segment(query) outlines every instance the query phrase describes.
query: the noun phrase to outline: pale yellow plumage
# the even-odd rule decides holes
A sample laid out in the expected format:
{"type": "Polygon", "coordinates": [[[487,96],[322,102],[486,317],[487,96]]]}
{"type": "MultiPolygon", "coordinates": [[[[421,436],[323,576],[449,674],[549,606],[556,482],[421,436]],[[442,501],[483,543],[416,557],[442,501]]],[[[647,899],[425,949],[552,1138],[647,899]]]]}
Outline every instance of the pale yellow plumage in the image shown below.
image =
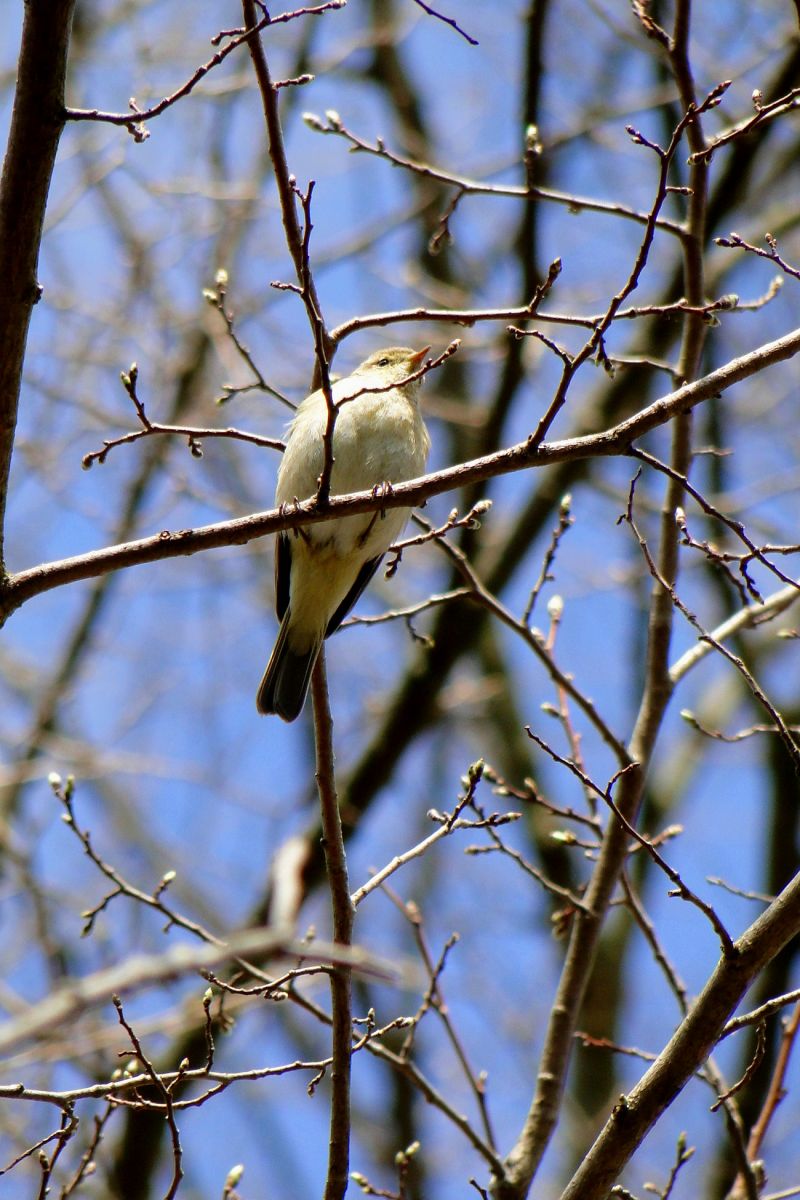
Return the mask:
{"type": "MultiPolygon", "coordinates": [[[[312,525],[299,533],[279,533],[276,545],[276,605],[282,626],[258,692],[257,707],[261,713],[276,713],[289,722],[302,710],[313,666],[323,641],[346,616],[408,518],[409,510],[393,508],[381,513],[362,514],[312,525]]],[[[405,348],[391,348],[374,353],[348,377],[333,384],[333,400],[340,405],[335,427],[331,494],[344,494],[413,478],[424,472],[430,441],[418,407],[419,381],[403,382],[420,367],[429,347],[418,352],[405,348]],[[388,387],[388,391],[366,392],[362,389],[388,387]]],[[[315,495],[323,465],[323,435],[327,420],[327,404],[320,390],[303,400],[289,429],[287,445],[278,474],[276,504],[286,504],[315,495]]]]}

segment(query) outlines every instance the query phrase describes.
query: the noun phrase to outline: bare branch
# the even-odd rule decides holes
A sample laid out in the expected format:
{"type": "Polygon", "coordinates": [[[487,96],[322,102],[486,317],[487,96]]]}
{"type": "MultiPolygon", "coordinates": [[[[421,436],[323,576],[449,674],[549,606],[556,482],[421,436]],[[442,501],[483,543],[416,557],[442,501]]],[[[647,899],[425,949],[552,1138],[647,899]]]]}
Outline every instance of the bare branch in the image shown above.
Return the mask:
{"type": "MultiPolygon", "coordinates": [[[[312,687],[316,756],[316,777],[320,803],[326,869],[331,903],[334,943],[349,949],[351,945],[355,908],[350,896],[347,865],[334,771],[333,729],[323,650],[317,659],[312,675],[312,687]]],[[[329,1154],[324,1196],[326,1200],[341,1200],[346,1191],[349,1179],[352,1029],[352,980],[350,968],[344,963],[333,967],[330,977],[332,1009],[332,1056],[329,1154]]]]}
{"type": "MultiPolygon", "coordinates": [[[[321,4],[298,9],[273,16],[266,14],[251,28],[234,31],[224,31],[210,40],[216,45],[225,37],[231,38],[226,45],[203,64],[181,85],[169,95],[147,109],[139,109],[134,99],[129,102],[132,110],[131,114],[106,112],[95,109],[64,109],[64,118],[69,121],[89,121],[124,126],[137,142],[144,142],[149,136],[146,124],[192,92],[195,87],[207,74],[221,63],[256,31],[262,30],[268,26],[287,22],[306,15],[319,15],[327,11],[344,8],[347,0],[327,0],[321,4]]],[[[311,74],[274,85],[279,88],[288,84],[304,84],[314,80],[311,74]]]]}
{"type": "Polygon", "coordinates": [[[487,456],[433,473],[420,480],[393,485],[391,494],[376,497],[370,492],[332,497],[322,512],[312,498],[293,507],[291,514],[278,510],[190,530],[164,531],[156,536],[33,567],[12,575],[0,591],[0,615],[5,617],[31,597],[76,580],[95,577],[117,569],[248,541],[288,528],[296,528],[345,515],[416,505],[433,495],[522,469],[596,457],[627,454],[632,444],[647,432],[669,422],[676,414],[692,408],[738,382],[800,352],[800,331],[794,331],[653,402],[631,417],[602,432],[532,447],[529,440],[487,456]]]}

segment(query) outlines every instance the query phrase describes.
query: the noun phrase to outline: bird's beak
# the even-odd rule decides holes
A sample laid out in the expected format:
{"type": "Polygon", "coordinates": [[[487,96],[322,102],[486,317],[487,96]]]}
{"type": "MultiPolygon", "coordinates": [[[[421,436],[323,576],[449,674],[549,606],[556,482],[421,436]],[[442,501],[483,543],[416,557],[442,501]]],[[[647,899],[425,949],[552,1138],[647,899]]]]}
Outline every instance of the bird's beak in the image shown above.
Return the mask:
{"type": "Polygon", "coordinates": [[[427,346],[411,355],[409,360],[412,366],[412,370],[415,371],[421,366],[425,357],[430,352],[431,346],[427,346]]]}

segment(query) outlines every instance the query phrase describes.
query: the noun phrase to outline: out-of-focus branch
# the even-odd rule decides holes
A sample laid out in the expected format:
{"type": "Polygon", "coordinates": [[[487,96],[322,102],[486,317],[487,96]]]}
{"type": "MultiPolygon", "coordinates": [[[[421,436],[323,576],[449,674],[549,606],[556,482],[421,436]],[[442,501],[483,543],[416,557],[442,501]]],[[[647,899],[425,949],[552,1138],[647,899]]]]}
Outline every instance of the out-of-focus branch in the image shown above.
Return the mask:
{"type": "Polygon", "coordinates": [[[8,479],[14,443],[23,362],[32,310],[40,296],[37,268],[46,205],[55,158],[63,126],[65,73],[74,0],[54,0],[47,4],[26,3],[15,97],[7,149],[0,181],[0,393],[0,572],[4,571],[4,532],[8,479]]]}
{"type": "Polygon", "coordinates": [[[673,683],[677,683],[698,663],[715,649],[715,643],[724,642],[744,629],[757,627],[773,619],[785,611],[800,599],[800,580],[770,595],[761,604],[753,604],[741,609],[713,630],[707,639],[700,641],[685,652],[670,668],[670,677],[673,683]]]}
{"type": "MultiPolygon", "coordinates": [[[[151,986],[190,972],[211,968],[243,956],[259,957],[285,950],[289,953],[309,955],[309,945],[292,941],[291,934],[281,928],[260,928],[232,936],[225,945],[177,945],[160,955],[132,956],[121,964],[72,981],[20,1016],[6,1022],[0,1028],[0,1052],[5,1054],[18,1043],[48,1032],[83,1013],[89,1005],[105,1002],[114,993],[151,986]]],[[[314,943],[313,955],[324,960],[327,950],[335,955],[333,947],[314,943]]]]}

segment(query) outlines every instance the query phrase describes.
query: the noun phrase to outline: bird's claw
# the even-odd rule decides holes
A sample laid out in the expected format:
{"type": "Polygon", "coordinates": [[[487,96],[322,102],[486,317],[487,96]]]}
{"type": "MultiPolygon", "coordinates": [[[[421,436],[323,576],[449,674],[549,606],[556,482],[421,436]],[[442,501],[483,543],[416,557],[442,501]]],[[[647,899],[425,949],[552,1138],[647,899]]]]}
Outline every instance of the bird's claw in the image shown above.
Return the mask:
{"type": "MultiPolygon", "coordinates": [[[[394,491],[393,486],[390,481],[385,480],[380,483],[373,486],[372,491],[372,496],[376,499],[390,497],[394,495],[394,491]]],[[[381,520],[385,518],[386,513],[384,509],[380,509],[381,520]]]]}

